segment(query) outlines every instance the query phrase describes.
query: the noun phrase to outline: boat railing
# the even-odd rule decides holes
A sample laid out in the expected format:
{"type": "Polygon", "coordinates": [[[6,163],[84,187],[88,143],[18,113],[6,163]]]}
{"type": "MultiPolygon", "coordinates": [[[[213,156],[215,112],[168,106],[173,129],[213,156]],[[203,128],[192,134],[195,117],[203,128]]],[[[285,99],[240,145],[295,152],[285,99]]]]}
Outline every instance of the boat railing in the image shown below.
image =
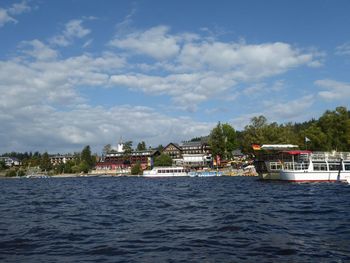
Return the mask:
{"type": "Polygon", "coordinates": [[[314,161],[340,161],[341,159],[344,160],[350,160],[350,152],[315,152],[311,154],[311,159],[314,161]]]}
{"type": "Polygon", "coordinates": [[[301,163],[289,162],[285,162],[283,166],[283,169],[286,170],[307,170],[309,165],[309,163],[301,163]]]}

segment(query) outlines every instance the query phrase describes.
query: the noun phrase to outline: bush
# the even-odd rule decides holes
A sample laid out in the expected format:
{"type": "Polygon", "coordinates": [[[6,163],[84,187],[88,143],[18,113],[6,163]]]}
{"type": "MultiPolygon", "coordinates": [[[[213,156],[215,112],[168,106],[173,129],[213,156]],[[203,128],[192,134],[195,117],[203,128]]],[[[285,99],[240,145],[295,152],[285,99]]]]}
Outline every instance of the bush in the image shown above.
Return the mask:
{"type": "Polygon", "coordinates": [[[10,169],[12,170],[9,170],[7,171],[5,176],[8,177],[13,177],[17,176],[17,174],[16,170],[10,169]]]}
{"type": "Polygon", "coordinates": [[[136,163],[131,169],[131,174],[134,175],[142,175],[143,173],[143,171],[140,163],[136,163]]]}

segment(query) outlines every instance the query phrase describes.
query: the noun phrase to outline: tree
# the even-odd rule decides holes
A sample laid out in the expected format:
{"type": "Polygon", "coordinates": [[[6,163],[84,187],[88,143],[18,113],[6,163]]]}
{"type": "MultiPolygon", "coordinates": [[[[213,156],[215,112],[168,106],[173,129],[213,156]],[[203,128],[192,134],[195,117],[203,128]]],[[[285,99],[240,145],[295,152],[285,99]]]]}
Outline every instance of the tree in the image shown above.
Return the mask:
{"type": "Polygon", "coordinates": [[[172,166],[172,160],[170,156],[166,154],[162,154],[158,156],[157,156],[154,161],[154,166],[161,167],[168,166],[172,166]]]}
{"type": "Polygon", "coordinates": [[[142,142],[138,143],[136,150],[139,151],[144,151],[148,148],[146,148],[146,144],[143,140],[142,142]]]}
{"type": "Polygon", "coordinates": [[[236,137],[236,133],[233,127],[227,123],[223,124],[219,122],[215,128],[213,128],[210,134],[209,139],[209,145],[210,145],[213,157],[220,156],[220,158],[225,159],[230,159],[232,156],[232,152],[237,146],[236,137]]]}
{"type": "Polygon", "coordinates": [[[164,148],[165,147],[161,144],[157,146],[156,150],[159,150],[157,151],[162,152],[164,148]]]}
{"type": "Polygon", "coordinates": [[[104,146],[103,149],[103,154],[105,155],[110,152],[111,152],[112,148],[111,144],[108,144],[104,146]]]}
{"type": "Polygon", "coordinates": [[[131,141],[126,141],[123,146],[124,152],[124,154],[128,156],[129,155],[133,152],[133,150],[132,146],[133,142],[131,141]]]}
{"type": "Polygon", "coordinates": [[[132,166],[131,170],[131,174],[134,175],[142,175],[143,172],[140,162],[138,162],[133,166],[132,166]]]}
{"type": "Polygon", "coordinates": [[[5,170],[7,168],[5,162],[1,160],[0,163],[0,171],[3,170],[5,170]]]}
{"type": "Polygon", "coordinates": [[[86,170],[85,167],[89,167],[87,168],[90,169],[94,166],[95,162],[95,159],[91,154],[90,146],[88,145],[86,146],[85,146],[80,155],[80,163],[84,163],[84,171],[86,170]]]}
{"type": "Polygon", "coordinates": [[[47,152],[46,152],[41,156],[40,163],[40,169],[43,171],[48,171],[52,169],[52,164],[51,164],[49,156],[47,152]]]}

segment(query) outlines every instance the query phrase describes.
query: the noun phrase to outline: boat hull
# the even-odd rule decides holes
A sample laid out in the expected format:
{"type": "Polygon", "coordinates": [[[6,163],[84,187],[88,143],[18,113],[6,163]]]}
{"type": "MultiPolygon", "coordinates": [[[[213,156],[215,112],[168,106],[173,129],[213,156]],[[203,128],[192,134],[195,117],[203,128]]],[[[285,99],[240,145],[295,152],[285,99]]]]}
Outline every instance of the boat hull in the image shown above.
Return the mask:
{"type": "Polygon", "coordinates": [[[258,176],[260,180],[280,180],[280,173],[278,172],[267,172],[265,173],[259,173],[258,176]]]}
{"type": "MultiPolygon", "coordinates": [[[[294,182],[333,182],[338,181],[338,171],[309,171],[303,170],[305,171],[281,171],[280,174],[280,180],[294,182]]],[[[339,180],[341,181],[345,181],[348,179],[346,178],[350,176],[350,171],[342,171],[340,174],[339,180]]]]}
{"type": "Polygon", "coordinates": [[[190,172],[189,175],[191,177],[213,177],[222,176],[223,173],[222,172],[212,171],[205,171],[203,172],[190,172]]]}
{"type": "Polygon", "coordinates": [[[159,178],[164,177],[162,178],[169,177],[186,177],[190,176],[186,173],[182,174],[179,173],[173,174],[168,173],[170,174],[143,174],[143,177],[154,178],[159,178]]]}

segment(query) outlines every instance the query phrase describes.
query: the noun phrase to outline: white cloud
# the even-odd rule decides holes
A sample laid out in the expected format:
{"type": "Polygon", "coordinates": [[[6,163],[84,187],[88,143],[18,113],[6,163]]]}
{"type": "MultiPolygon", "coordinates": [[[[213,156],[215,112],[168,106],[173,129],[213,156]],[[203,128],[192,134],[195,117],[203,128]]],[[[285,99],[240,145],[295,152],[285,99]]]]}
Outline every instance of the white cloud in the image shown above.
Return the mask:
{"type": "Polygon", "coordinates": [[[22,1],[21,3],[16,3],[14,4],[10,7],[6,9],[4,8],[0,8],[0,27],[1,27],[8,23],[16,23],[18,22],[13,16],[19,15],[25,12],[27,12],[31,11],[31,7],[27,5],[26,1],[22,1]]]}
{"type": "Polygon", "coordinates": [[[65,28],[62,33],[51,38],[50,41],[51,43],[56,45],[65,47],[70,45],[73,43],[74,39],[79,39],[83,38],[89,34],[90,34],[91,30],[83,27],[82,22],[83,24],[83,21],[78,19],[73,19],[75,20],[71,20],[65,24],[65,28]]]}
{"type": "Polygon", "coordinates": [[[192,138],[196,136],[207,135],[214,124],[197,122],[185,117],[170,117],[157,112],[150,108],[144,107],[121,105],[111,108],[93,107],[85,105],[80,105],[69,111],[57,111],[51,107],[38,105],[40,106],[31,106],[15,109],[11,114],[11,120],[0,114],[0,121],[5,124],[0,126],[0,134],[5,134],[11,129],[11,136],[6,140],[0,140],[0,148],[5,151],[14,150],[18,151],[35,150],[54,152],[79,151],[85,145],[91,145],[93,150],[99,152],[105,144],[110,143],[115,144],[120,137],[133,140],[135,144],[142,140],[146,141],[148,145],[156,146],[161,143],[165,144],[171,141],[179,142],[183,140],[192,138]],[[42,143],[43,139],[45,142],[44,146],[42,143]]]}
{"type": "Polygon", "coordinates": [[[336,48],[336,52],[334,52],[338,55],[350,55],[350,42],[346,42],[348,43],[345,43],[337,47],[336,48]]]}
{"type": "MultiPolygon", "coordinates": [[[[222,101],[234,100],[242,92],[238,88],[257,83],[264,83],[266,78],[276,76],[294,68],[309,64],[316,60],[316,54],[304,52],[286,43],[263,43],[259,45],[250,45],[246,43],[228,43],[202,38],[195,34],[186,33],[174,35],[169,33],[169,28],[160,26],[141,32],[134,32],[110,41],[117,47],[128,52],[122,56],[112,52],[104,52],[98,55],[84,54],[63,58],[57,50],[39,40],[26,41],[20,46],[23,56],[8,60],[0,61],[0,121],[5,124],[0,127],[0,134],[6,134],[6,131],[13,131],[9,140],[0,140],[0,147],[11,150],[46,150],[55,149],[59,151],[67,149],[77,150],[86,144],[101,148],[105,144],[114,142],[122,135],[128,135],[133,141],[142,140],[154,144],[176,141],[206,134],[213,127],[212,123],[198,122],[189,118],[168,116],[164,112],[158,113],[155,109],[136,106],[120,105],[108,108],[96,107],[80,104],[89,102],[84,96],[84,87],[93,87],[123,88],[143,92],[145,96],[168,95],[172,100],[173,106],[195,112],[199,104],[214,99],[222,101]],[[127,59],[140,54],[150,56],[157,60],[144,60],[137,64],[128,63],[127,59]],[[46,149],[39,148],[43,141],[47,142],[46,149]]],[[[272,115],[282,118],[292,119],[312,102],[312,98],[304,97],[297,101],[267,104],[272,115]],[[293,113],[291,107],[298,108],[293,113]]],[[[71,20],[66,26],[62,33],[51,40],[61,46],[70,45],[75,38],[83,38],[89,35],[91,31],[82,27],[82,20],[71,20]]],[[[283,82],[275,82],[276,89],[282,88],[283,82]]],[[[263,84],[259,89],[272,89],[263,84]]],[[[89,45],[89,40],[84,43],[89,45]]]]}
{"type": "Polygon", "coordinates": [[[83,100],[81,96],[77,92],[77,88],[84,86],[93,86],[107,87],[110,74],[114,74],[124,67],[125,60],[112,53],[104,53],[100,56],[96,57],[86,54],[79,56],[58,60],[56,51],[51,49],[38,40],[29,41],[22,45],[24,48],[28,46],[30,47],[21,51],[31,56],[30,57],[5,61],[0,61],[0,109],[10,111],[14,108],[35,105],[71,105],[83,100]]]}
{"type": "Polygon", "coordinates": [[[264,106],[268,109],[265,114],[270,120],[283,122],[284,123],[288,121],[298,120],[302,116],[307,114],[308,110],[313,104],[315,100],[314,95],[307,95],[293,100],[281,102],[272,101],[268,101],[264,102],[264,106]]]}
{"type": "Polygon", "coordinates": [[[321,91],[317,94],[322,98],[328,100],[347,100],[350,96],[350,83],[341,82],[329,79],[322,79],[324,80],[319,80],[315,81],[315,85],[327,90],[323,91],[321,91]]]}
{"type": "Polygon", "coordinates": [[[56,59],[58,55],[57,51],[49,47],[42,42],[36,39],[35,40],[22,42],[21,46],[25,48],[22,52],[40,61],[45,60],[49,60],[56,59]],[[32,49],[26,49],[27,45],[28,46],[32,49]]]}
{"type": "MultiPolygon", "coordinates": [[[[198,35],[189,33],[175,34],[170,34],[170,28],[165,26],[159,26],[143,31],[138,31],[117,37],[110,41],[111,45],[127,51],[129,56],[142,55],[149,56],[159,61],[138,64],[136,68],[148,74],[143,74],[139,72],[111,76],[111,84],[118,87],[122,86],[137,90],[141,90],[147,94],[157,95],[164,94],[171,96],[175,104],[191,104],[190,110],[196,109],[197,105],[213,97],[237,98],[237,84],[248,83],[251,89],[245,92],[250,92],[253,87],[249,83],[254,82],[261,83],[262,79],[282,74],[292,69],[303,66],[315,67],[321,65],[320,59],[324,54],[314,50],[306,52],[296,48],[287,43],[277,42],[273,43],[251,44],[241,41],[235,43],[218,41],[213,38],[209,39],[198,35]]],[[[257,87],[261,92],[282,89],[282,83],[275,83],[273,87],[265,85],[257,87]]]]}
{"type": "Polygon", "coordinates": [[[177,42],[176,37],[168,34],[169,28],[165,26],[157,26],[143,32],[136,32],[129,34],[125,37],[118,37],[114,38],[110,43],[110,45],[118,48],[130,50],[136,52],[140,54],[144,54],[161,60],[173,57],[178,54],[180,48],[177,42]]]}
{"type": "Polygon", "coordinates": [[[189,70],[199,70],[207,68],[223,71],[233,71],[233,75],[243,80],[252,79],[256,79],[280,74],[292,68],[307,64],[313,61],[313,54],[302,53],[288,44],[279,42],[256,45],[216,42],[208,42],[204,41],[200,43],[189,43],[185,44],[179,57],[179,62],[181,66],[189,70]]]}
{"type": "Polygon", "coordinates": [[[22,13],[31,11],[31,7],[29,6],[28,5],[26,1],[22,1],[21,3],[16,3],[11,6],[8,10],[9,13],[13,15],[17,15],[22,14],[22,13]]]}
{"type": "Polygon", "coordinates": [[[15,23],[17,23],[17,20],[12,17],[8,14],[7,10],[0,8],[0,27],[4,26],[5,24],[10,22],[15,23]]]}
{"type": "Polygon", "coordinates": [[[168,75],[164,77],[156,76],[151,76],[142,74],[126,75],[115,75],[111,76],[110,83],[113,86],[122,86],[142,91],[148,94],[157,95],[167,94],[171,96],[176,104],[182,105],[189,105],[193,106],[204,101],[217,96],[235,85],[235,82],[229,76],[219,75],[214,72],[207,72],[205,73],[173,74],[168,75]]]}

